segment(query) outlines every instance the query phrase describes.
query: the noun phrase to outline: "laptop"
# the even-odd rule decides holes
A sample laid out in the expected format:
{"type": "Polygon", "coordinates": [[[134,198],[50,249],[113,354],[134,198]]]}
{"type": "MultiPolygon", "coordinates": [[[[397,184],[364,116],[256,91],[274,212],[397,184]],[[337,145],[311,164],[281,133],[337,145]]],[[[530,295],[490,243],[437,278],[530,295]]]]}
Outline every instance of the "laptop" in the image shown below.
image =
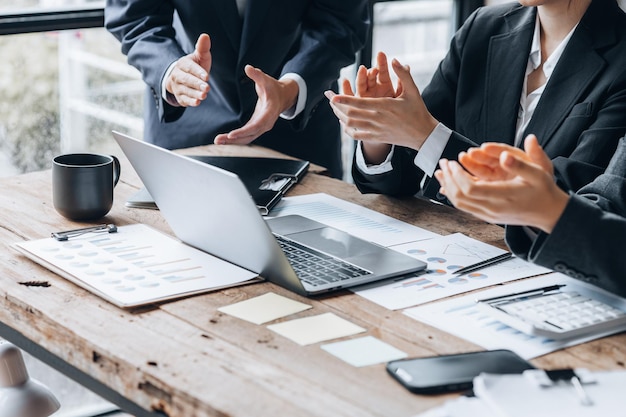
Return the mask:
{"type": "Polygon", "coordinates": [[[293,215],[263,219],[246,188],[237,175],[216,167],[114,131],[114,137],[158,206],[163,216],[177,237],[184,243],[258,274],[269,281],[302,295],[315,295],[424,270],[427,264],[414,258],[361,239],[303,216],[293,215]]]}

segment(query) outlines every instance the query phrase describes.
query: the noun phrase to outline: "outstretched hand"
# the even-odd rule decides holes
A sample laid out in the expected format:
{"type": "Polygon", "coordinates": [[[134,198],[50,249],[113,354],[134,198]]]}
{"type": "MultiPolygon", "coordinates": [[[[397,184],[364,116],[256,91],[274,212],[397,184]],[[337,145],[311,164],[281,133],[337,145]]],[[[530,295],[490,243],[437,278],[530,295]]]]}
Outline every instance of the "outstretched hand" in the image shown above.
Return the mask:
{"type": "Polygon", "coordinates": [[[255,88],[258,98],[254,111],[249,121],[243,126],[228,133],[220,134],[215,137],[214,144],[237,144],[242,145],[250,143],[266,132],[271,130],[282,112],[287,110],[295,105],[299,91],[298,86],[296,81],[290,79],[278,80],[266,74],[261,70],[250,65],[246,65],[245,70],[246,75],[255,83],[255,88]]]}
{"type": "Polygon", "coordinates": [[[197,41],[194,52],[179,59],[174,65],[173,69],[165,81],[165,86],[167,91],[174,96],[179,105],[185,107],[194,107],[199,105],[201,101],[205,99],[209,91],[209,86],[208,81],[212,63],[211,46],[211,41],[208,34],[201,34],[197,41]]]}

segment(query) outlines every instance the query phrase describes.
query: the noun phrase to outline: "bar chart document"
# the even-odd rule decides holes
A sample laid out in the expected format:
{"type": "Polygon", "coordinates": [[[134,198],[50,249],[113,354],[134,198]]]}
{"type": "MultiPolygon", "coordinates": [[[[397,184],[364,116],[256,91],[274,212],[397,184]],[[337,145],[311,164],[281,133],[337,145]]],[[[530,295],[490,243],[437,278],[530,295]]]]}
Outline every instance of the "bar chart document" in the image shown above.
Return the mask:
{"type": "Polygon", "coordinates": [[[29,258],[69,280],[120,307],[133,307],[242,284],[260,279],[258,275],[184,244],[176,239],[143,224],[117,227],[117,233],[90,233],[63,242],[52,238],[15,243],[14,247],[29,258]]]}

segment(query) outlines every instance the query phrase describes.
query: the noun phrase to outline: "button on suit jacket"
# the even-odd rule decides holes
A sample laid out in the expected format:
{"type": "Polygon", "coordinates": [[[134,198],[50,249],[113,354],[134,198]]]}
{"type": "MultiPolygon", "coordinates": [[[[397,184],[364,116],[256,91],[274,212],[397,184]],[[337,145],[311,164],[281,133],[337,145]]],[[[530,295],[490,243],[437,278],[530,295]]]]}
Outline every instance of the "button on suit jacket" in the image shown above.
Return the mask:
{"type": "Polygon", "coordinates": [[[128,62],[140,70],[148,87],[145,103],[145,140],[167,148],[181,148],[211,143],[216,135],[243,126],[250,118],[257,100],[254,84],[244,73],[244,66],[249,63],[275,78],[290,72],[299,74],[307,84],[307,101],[304,111],[292,121],[279,119],[274,129],[254,142],[326,166],[334,176],[340,175],[341,167],[339,125],[328,104],[322,101],[324,91],[334,86],[341,68],[354,62],[356,53],[364,44],[369,23],[367,0],[248,0],[243,19],[239,14],[234,0],[108,0],[105,10],[105,24],[108,30],[121,41],[122,52],[128,56],[128,62]],[[161,98],[161,84],[165,71],[172,62],[193,51],[196,40],[204,31],[211,36],[213,61],[210,76],[210,93],[200,106],[193,108],[172,107],[161,98]]]}

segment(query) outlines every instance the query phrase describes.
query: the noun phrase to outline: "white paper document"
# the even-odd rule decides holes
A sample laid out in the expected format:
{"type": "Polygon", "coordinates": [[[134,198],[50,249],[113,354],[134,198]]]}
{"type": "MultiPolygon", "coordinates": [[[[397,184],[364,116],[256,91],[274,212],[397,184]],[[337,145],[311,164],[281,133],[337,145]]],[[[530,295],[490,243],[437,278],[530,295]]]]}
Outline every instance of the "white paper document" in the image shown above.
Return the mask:
{"type": "Polygon", "coordinates": [[[293,314],[312,308],[311,305],[305,304],[271,292],[259,296],[223,307],[218,308],[219,311],[255,324],[262,324],[293,314]]]}
{"type": "Polygon", "coordinates": [[[626,383],[626,371],[612,371],[592,372],[576,369],[575,373],[590,376],[590,382],[581,382],[582,391],[568,381],[556,381],[547,385],[538,384],[532,377],[534,373],[544,373],[540,370],[530,370],[520,374],[482,374],[475,378],[473,384],[475,397],[460,397],[449,400],[443,404],[419,414],[414,417],[527,417],[594,417],[607,416],[616,417],[626,416],[626,412],[623,412],[623,388],[626,383]]]}
{"type": "Polygon", "coordinates": [[[413,276],[389,281],[374,283],[354,288],[353,292],[382,306],[393,310],[406,308],[458,294],[513,280],[551,272],[549,270],[517,258],[512,258],[504,262],[464,275],[455,275],[454,271],[507,252],[499,248],[479,241],[459,233],[449,235],[390,247],[395,250],[426,262],[428,266],[426,273],[419,273],[413,276]]]}
{"type": "Polygon", "coordinates": [[[474,392],[492,411],[492,415],[507,417],[553,417],[557,416],[578,417],[620,416],[626,415],[624,409],[625,401],[623,397],[624,387],[626,383],[626,371],[589,372],[585,370],[577,371],[588,375],[593,379],[590,383],[583,383],[576,386],[569,381],[559,381],[549,385],[540,385],[531,377],[533,373],[544,372],[532,369],[521,374],[503,375],[482,374],[474,379],[474,392]]]}
{"type": "Polygon", "coordinates": [[[395,219],[380,213],[329,195],[324,193],[313,194],[283,198],[279,204],[271,211],[270,216],[279,216],[295,214],[303,216],[347,232],[362,239],[387,247],[394,245],[436,237],[440,235],[395,219]]]}
{"type": "Polygon", "coordinates": [[[367,330],[350,322],[332,313],[326,313],[320,315],[307,317],[267,326],[267,328],[303,346],[329,340],[361,333],[367,330]]]}
{"type": "Polygon", "coordinates": [[[121,307],[131,307],[241,284],[259,278],[256,274],[189,246],[142,223],[118,227],[116,233],[90,233],[61,242],[51,238],[15,243],[15,248],[33,260],[82,287],[121,307]]]}
{"type": "Polygon", "coordinates": [[[383,363],[407,357],[406,353],[372,336],[366,336],[364,337],[322,345],[322,349],[355,367],[360,367],[383,363]]]}
{"type": "Polygon", "coordinates": [[[518,283],[511,283],[477,293],[412,308],[404,311],[410,317],[457,336],[490,350],[499,349],[509,349],[526,359],[537,357],[560,349],[589,341],[611,334],[611,330],[580,338],[575,338],[557,341],[542,337],[528,335],[512,328],[491,317],[488,313],[477,304],[476,300],[535,289],[551,285],[563,284],[579,289],[588,284],[558,273],[554,273],[522,281],[518,283]]]}

